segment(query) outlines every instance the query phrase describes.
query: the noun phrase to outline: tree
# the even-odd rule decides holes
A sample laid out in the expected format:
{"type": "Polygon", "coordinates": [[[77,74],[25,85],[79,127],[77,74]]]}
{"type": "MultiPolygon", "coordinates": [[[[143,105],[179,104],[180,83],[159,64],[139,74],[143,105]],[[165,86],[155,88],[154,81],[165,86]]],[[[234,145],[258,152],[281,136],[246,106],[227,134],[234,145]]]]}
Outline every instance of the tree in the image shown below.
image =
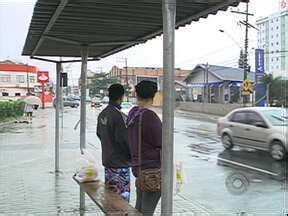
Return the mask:
{"type": "Polygon", "coordinates": [[[244,69],[245,63],[245,59],[243,50],[241,48],[240,52],[240,56],[238,62],[238,67],[242,69],[244,69]]]}
{"type": "Polygon", "coordinates": [[[118,83],[119,81],[117,77],[110,77],[109,74],[105,73],[97,73],[99,74],[95,74],[93,78],[90,78],[90,84],[88,85],[89,91],[91,97],[95,97],[96,95],[103,94],[103,92],[107,92],[108,89],[111,84],[118,83]]]}
{"type": "Polygon", "coordinates": [[[266,94],[267,102],[269,106],[271,105],[273,100],[281,101],[282,104],[287,104],[287,86],[288,82],[287,80],[283,80],[282,77],[278,77],[274,78],[272,74],[265,74],[264,78],[263,76],[263,81],[265,85],[266,83],[266,94]]]}

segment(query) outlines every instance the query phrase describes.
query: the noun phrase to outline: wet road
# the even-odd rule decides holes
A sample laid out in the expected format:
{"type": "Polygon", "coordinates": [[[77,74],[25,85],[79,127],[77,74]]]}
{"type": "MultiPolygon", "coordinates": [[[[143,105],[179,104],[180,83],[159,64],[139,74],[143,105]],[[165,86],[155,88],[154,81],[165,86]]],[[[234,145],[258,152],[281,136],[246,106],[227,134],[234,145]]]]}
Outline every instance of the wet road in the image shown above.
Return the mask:
{"type": "MultiPolygon", "coordinates": [[[[267,153],[237,148],[232,151],[225,152],[216,134],[216,124],[205,120],[194,120],[186,116],[185,118],[179,117],[175,118],[175,163],[183,163],[184,184],[177,185],[178,191],[175,190],[175,197],[180,197],[193,205],[200,215],[223,215],[227,214],[236,215],[268,215],[283,215],[287,210],[288,196],[287,181],[287,162],[274,162],[267,153]]],[[[58,178],[54,178],[53,172],[54,164],[54,113],[52,109],[38,112],[32,125],[15,124],[7,128],[0,128],[0,213],[11,213],[27,207],[27,213],[38,214],[42,212],[76,213],[79,207],[78,188],[71,181],[71,176],[77,166],[79,155],[79,128],[74,129],[79,117],[79,109],[66,108],[63,116],[62,139],[60,155],[60,166],[63,174],[58,178]],[[35,193],[35,187],[39,188],[40,193],[35,193]],[[45,201],[39,201],[45,195],[45,201]]],[[[97,115],[99,111],[88,108],[87,113],[87,146],[99,159],[101,154],[100,144],[95,133],[97,115]]],[[[181,203],[174,208],[185,209],[185,205],[181,203]]],[[[88,211],[95,213],[96,208],[89,206],[88,211]]],[[[189,215],[188,208],[185,215],[189,215]]]]}
{"type": "Polygon", "coordinates": [[[224,150],[219,139],[216,134],[216,123],[201,122],[189,119],[182,119],[180,118],[175,121],[175,159],[183,162],[185,177],[185,183],[180,193],[192,200],[199,202],[201,206],[209,212],[216,212],[222,215],[228,213],[232,213],[241,215],[250,214],[257,214],[262,215],[266,214],[275,215],[283,215],[287,210],[288,197],[287,182],[287,160],[282,162],[277,162],[270,158],[269,154],[265,152],[255,151],[248,149],[244,149],[236,148],[231,151],[224,150]]]}

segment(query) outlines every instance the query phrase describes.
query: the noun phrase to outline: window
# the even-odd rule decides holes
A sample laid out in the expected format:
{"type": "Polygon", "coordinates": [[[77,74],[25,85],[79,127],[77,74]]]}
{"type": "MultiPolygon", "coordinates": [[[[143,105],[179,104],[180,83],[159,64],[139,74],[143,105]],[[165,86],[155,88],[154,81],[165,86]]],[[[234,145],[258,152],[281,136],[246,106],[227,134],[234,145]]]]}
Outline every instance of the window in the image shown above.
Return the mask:
{"type": "Polygon", "coordinates": [[[15,93],[15,96],[21,96],[21,93],[15,93]]]}
{"type": "Polygon", "coordinates": [[[4,74],[0,75],[0,82],[11,82],[11,76],[7,74],[4,74]]]}
{"type": "Polygon", "coordinates": [[[279,45],[279,42],[276,42],[276,45],[279,45]]]}
{"type": "Polygon", "coordinates": [[[35,83],[36,81],[35,76],[30,76],[29,79],[30,84],[31,83],[35,83]]]}
{"type": "Polygon", "coordinates": [[[264,120],[263,119],[260,115],[255,112],[247,112],[247,120],[248,124],[255,125],[258,123],[262,123],[265,124],[264,120]]]}
{"type": "Polygon", "coordinates": [[[276,61],[279,61],[279,57],[278,58],[277,56],[276,61]]]}
{"type": "Polygon", "coordinates": [[[19,83],[25,83],[25,75],[16,75],[16,82],[19,83]]]}
{"type": "Polygon", "coordinates": [[[234,113],[230,120],[233,122],[245,124],[247,124],[246,115],[246,113],[244,112],[237,112],[235,113],[234,113]]]}
{"type": "Polygon", "coordinates": [[[274,126],[280,126],[287,125],[288,121],[288,118],[287,113],[285,109],[280,109],[278,110],[274,109],[276,110],[271,110],[263,111],[263,113],[266,119],[274,126]]]}
{"type": "Polygon", "coordinates": [[[5,92],[2,92],[2,96],[9,96],[9,93],[5,92]]]}

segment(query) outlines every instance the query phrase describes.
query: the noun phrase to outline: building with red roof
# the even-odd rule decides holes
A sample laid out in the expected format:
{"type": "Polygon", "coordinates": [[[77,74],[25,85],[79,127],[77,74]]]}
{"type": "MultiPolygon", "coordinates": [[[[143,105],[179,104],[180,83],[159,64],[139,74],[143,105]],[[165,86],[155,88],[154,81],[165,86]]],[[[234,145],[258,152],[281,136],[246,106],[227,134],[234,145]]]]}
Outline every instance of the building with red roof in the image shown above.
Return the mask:
{"type": "Polygon", "coordinates": [[[20,63],[16,63],[12,61],[8,60],[0,62],[0,97],[20,97],[25,96],[29,93],[35,93],[35,89],[36,87],[41,85],[37,82],[37,72],[40,70],[35,66],[33,66],[20,63]]]}

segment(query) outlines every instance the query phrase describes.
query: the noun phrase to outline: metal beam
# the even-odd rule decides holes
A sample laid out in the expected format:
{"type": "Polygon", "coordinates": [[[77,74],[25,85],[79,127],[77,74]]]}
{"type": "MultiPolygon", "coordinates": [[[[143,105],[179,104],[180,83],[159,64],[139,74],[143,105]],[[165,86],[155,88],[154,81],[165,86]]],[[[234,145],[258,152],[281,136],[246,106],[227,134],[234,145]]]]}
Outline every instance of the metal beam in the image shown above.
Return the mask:
{"type": "Polygon", "coordinates": [[[161,200],[161,216],[173,216],[173,181],[174,173],[173,175],[174,159],[174,118],[175,96],[175,86],[174,82],[175,78],[174,64],[175,58],[174,54],[175,50],[175,33],[176,11],[176,0],[162,0],[163,28],[163,96],[163,118],[162,141],[162,165],[161,173],[162,171],[161,200]]]}
{"type": "Polygon", "coordinates": [[[47,59],[33,56],[30,56],[31,60],[32,59],[43,61],[55,63],[59,63],[59,61],[47,59]]]}
{"type": "MultiPolygon", "coordinates": [[[[80,60],[73,60],[61,61],[61,63],[71,63],[82,62],[82,59],[78,59],[80,60]]],[[[87,61],[98,61],[102,59],[99,58],[89,58],[91,59],[87,59],[87,61]]]]}
{"type": "MultiPolygon", "coordinates": [[[[132,43],[121,46],[115,49],[110,50],[112,51],[106,52],[104,54],[100,55],[99,54],[99,58],[104,58],[114,54],[121,51],[129,48],[133,46],[139,44],[135,42],[136,43],[132,43]]],[[[142,43],[146,42],[146,40],[142,41],[144,42],[140,42],[142,43]]]]}
{"type": "Polygon", "coordinates": [[[64,43],[69,44],[80,46],[81,44],[81,42],[76,41],[63,38],[60,38],[55,36],[47,35],[46,35],[41,36],[45,39],[48,39],[64,43]]]}
{"type": "Polygon", "coordinates": [[[61,80],[61,63],[58,62],[56,65],[56,100],[55,119],[55,173],[59,172],[59,153],[60,135],[60,117],[61,95],[60,78],[61,80]]]}
{"type": "Polygon", "coordinates": [[[87,46],[83,46],[81,50],[82,61],[81,70],[81,101],[80,110],[81,108],[80,115],[80,146],[81,152],[83,155],[83,149],[87,148],[86,147],[86,94],[87,66],[88,52],[88,48],[87,46]]]}
{"type": "Polygon", "coordinates": [[[118,45],[122,45],[129,44],[127,45],[134,44],[142,43],[146,42],[143,40],[137,40],[135,41],[119,41],[103,42],[97,42],[89,43],[89,46],[103,46],[118,45]]]}
{"type": "Polygon", "coordinates": [[[37,52],[39,48],[43,42],[44,38],[43,39],[43,35],[48,34],[48,33],[52,27],[63,10],[68,2],[68,0],[61,0],[61,1],[57,7],[54,13],[46,27],[42,34],[40,39],[34,49],[32,53],[32,56],[36,55],[37,52]]]}

